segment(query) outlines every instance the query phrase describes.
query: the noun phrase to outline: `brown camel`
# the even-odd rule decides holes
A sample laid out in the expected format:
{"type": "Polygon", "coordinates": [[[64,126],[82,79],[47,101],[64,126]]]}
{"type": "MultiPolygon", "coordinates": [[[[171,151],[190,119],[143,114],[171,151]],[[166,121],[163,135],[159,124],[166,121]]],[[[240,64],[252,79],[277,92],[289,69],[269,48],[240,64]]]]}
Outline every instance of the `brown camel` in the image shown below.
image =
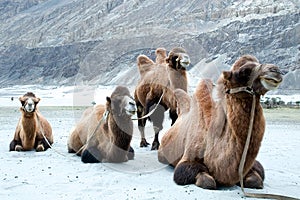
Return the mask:
{"type": "Polygon", "coordinates": [[[107,99],[106,106],[102,105],[96,105],[95,107],[89,108],[84,112],[82,117],[76,127],[72,132],[69,138],[68,145],[68,149],[69,153],[76,153],[81,156],[82,161],[85,163],[110,162],[125,162],[129,159],[133,159],[134,155],[134,152],[130,144],[133,132],[133,123],[130,117],[136,113],[136,105],[134,100],[130,95],[129,91],[126,87],[118,86],[113,92],[110,97],[105,98],[107,99]]]}
{"type": "Polygon", "coordinates": [[[39,103],[40,99],[35,96],[32,92],[28,92],[23,96],[19,98],[22,105],[20,109],[22,114],[17,125],[13,140],[11,141],[9,149],[11,151],[28,151],[34,149],[39,152],[40,151],[44,151],[48,149],[53,142],[52,128],[47,120],[40,113],[37,108],[37,104],[39,103]]]}
{"type": "MultiPolygon", "coordinates": [[[[162,48],[158,48],[156,51],[156,60],[154,63],[151,59],[144,55],[138,56],[137,63],[140,75],[140,79],[135,90],[135,99],[137,106],[137,116],[140,118],[146,115],[159,103],[159,105],[153,114],[149,118],[153,123],[153,128],[155,133],[155,137],[152,146],[151,150],[157,150],[159,146],[159,142],[158,138],[160,130],[164,127],[162,125],[164,118],[164,112],[169,109],[169,114],[173,125],[177,118],[176,108],[177,106],[173,91],[177,88],[187,91],[187,82],[186,67],[190,64],[190,59],[185,50],[179,47],[177,48],[173,48],[169,53],[168,58],[166,55],[166,50],[162,48]],[[159,102],[162,95],[160,103],[159,102]]],[[[138,120],[138,126],[141,136],[140,147],[146,147],[150,144],[146,140],[144,131],[147,118],[138,120]]]]}
{"type": "Polygon", "coordinates": [[[259,64],[256,58],[247,54],[236,61],[230,71],[224,71],[217,82],[218,102],[212,98],[213,83],[209,80],[202,80],[199,84],[192,98],[189,97],[183,90],[175,90],[175,98],[180,99],[179,106],[179,117],[175,123],[162,138],[161,145],[158,152],[158,158],[160,162],[171,164],[175,167],[174,176],[174,180],[178,185],[195,184],[200,187],[210,189],[215,189],[219,186],[233,186],[239,182],[239,175],[238,170],[248,131],[253,94],[255,97],[255,112],[251,140],[243,172],[244,176],[244,186],[250,188],[263,188],[264,172],[263,166],[256,159],[265,130],[265,121],[262,108],[260,105],[260,95],[264,95],[267,91],[276,89],[282,81],[282,74],[277,66],[270,64],[259,64]]]}

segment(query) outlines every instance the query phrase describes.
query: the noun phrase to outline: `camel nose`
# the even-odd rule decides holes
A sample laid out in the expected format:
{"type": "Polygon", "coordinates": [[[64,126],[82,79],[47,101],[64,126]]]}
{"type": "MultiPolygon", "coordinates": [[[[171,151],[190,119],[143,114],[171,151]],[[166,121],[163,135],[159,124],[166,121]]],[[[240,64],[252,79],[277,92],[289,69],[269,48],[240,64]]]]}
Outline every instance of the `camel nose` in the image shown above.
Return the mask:
{"type": "Polygon", "coordinates": [[[180,61],[182,66],[183,65],[184,67],[188,67],[190,63],[190,57],[188,55],[184,54],[183,53],[182,58],[180,61]]]}

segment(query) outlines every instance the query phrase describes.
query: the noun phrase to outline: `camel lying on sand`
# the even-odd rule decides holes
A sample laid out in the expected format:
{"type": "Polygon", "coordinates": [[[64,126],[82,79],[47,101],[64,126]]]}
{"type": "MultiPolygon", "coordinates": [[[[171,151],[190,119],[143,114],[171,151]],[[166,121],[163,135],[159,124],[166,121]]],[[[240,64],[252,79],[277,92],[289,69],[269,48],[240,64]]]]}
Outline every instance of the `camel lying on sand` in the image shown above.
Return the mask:
{"type": "MultiPolygon", "coordinates": [[[[151,59],[144,55],[138,56],[137,63],[140,75],[140,79],[135,90],[135,99],[138,111],[137,112],[138,117],[140,118],[146,115],[159,103],[159,105],[153,114],[149,118],[153,123],[153,128],[155,133],[155,137],[152,146],[152,150],[157,150],[159,146],[158,138],[160,130],[162,130],[162,125],[164,118],[164,113],[168,108],[173,125],[177,118],[176,108],[177,108],[176,100],[173,93],[174,89],[179,88],[187,92],[187,83],[186,68],[190,63],[190,59],[185,50],[181,48],[173,48],[169,53],[168,58],[166,55],[166,50],[162,48],[158,48],[156,51],[156,62],[153,62],[151,59]],[[162,96],[160,103],[158,102],[162,96]]],[[[144,131],[147,118],[138,120],[138,125],[141,136],[141,140],[140,147],[146,147],[150,144],[146,140],[144,131]]]]}
{"type": "Polygon", "coordinates": [[[34,149],[37,151],[44,151],[48,149],[53,142],[52,128],[47,120],[40,113],[37,108],[37,104],[39,103],[40,99],[35,96],[32,92],[28,92],[23,96],[19,98],[22,105],[20,109],[22,114],[17,125],[14,137],[10,144],[9,151],[28,151],[34,149]]]}
{"type": "Polygon", "coordinates": [[[130,95],[129,91],[126,87],[118,86],[113,92],[110,97],[105,98],[107,99],[106,105],[97,105],[94,107],[89,108],[84,112],[82,117],[76,127],[72,132],[69,138],[68,145],[68,149],[69,153],[76,153],[81,156],[82,161],[86,163],[109,162],[124,162],[134,157],[134,152],[130,145],[133,132],[133,123],[131,119],[132,115],[134,115],[136,111],[136,105],[134,100],[130,95]]]}
{"type": "Polygon", "coordinates": [[[212,98],[213,83],[209,80],[202,80],[199,84],[192,99],[183,90],[176,90],[175,95],[178,100],[178,106],[180,111],[178,119],[175,123],[162,138],[161,145],[158,152],[158,158],[160,162],[171,164],[175,167],[174,176],[174,180],[178,185],[195,184],[200,187],[210,189],[215,189],[219,186],[233,186],[239,182],[239,175],[238,170],[246,139],[250,122],[250,114],[252,107],[252,103],[253,95],[255,95],[255,112],[252,133],[248,153],[246,159],[243,173],[244,186],[250,188],[263,188],[264,172],[264,168],[256,159],[265,130],[265,121],[262,108],[260,105],[260,95],[264,95],[267,91],[276,89],[282,81],[282,73],[277,66],[270,64],[260,64],[256,58],[249,55],[244,55],[235,62],[230,71],[224,71],[217,82],[218,102],[212,98]]]}

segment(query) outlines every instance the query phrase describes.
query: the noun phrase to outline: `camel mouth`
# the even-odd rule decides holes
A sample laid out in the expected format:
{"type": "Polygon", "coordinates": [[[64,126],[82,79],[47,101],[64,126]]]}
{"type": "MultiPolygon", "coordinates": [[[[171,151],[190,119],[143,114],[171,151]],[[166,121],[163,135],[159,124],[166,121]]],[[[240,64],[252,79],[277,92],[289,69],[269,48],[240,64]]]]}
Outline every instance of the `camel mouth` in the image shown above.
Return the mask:
{"type": "Polygon", "coordinates": [[[184,69],[185,69],[189,66],[191,62],[189,56],[185,54],[181,55],[181,56],[177,58],[177,62],[179,60],[181,68],[184,69]]]}
{"type": "Polygon", "coordinates": [[[26,109],[25,108],[26,112],[30,113],[33,112],[34,109],[32,108],[33,109],[29,108],[31,109],[26,109]]]}
{"type": "Polygon", "coordinates": [[[190,62],[188,61],[181,61],[180,63],[183,69],[186,69],[190,64],[190,62]]]}
{"type": "Polygon", "coordinates": [[[277,88],[278,88],[278,87],[281,83],[282,82],[282,78],[279,78],[267,75],[263,75],[265,76],[261,76],[260,79],[262,84],[265,88],[269,90],[273,90],[277,88]]]}

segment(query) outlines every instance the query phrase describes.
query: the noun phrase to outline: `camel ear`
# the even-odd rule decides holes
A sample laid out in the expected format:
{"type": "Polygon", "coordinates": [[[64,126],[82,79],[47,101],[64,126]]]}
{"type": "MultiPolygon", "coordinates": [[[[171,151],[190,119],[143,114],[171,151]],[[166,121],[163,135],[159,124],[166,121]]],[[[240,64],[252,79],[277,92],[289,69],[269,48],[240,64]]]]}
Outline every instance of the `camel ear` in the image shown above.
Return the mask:
{"type": "Polygon", "coordinates": [[[106,97],[107,102],[110,103],[111,103],[111,98],[110,97],[106,97]]]}
{"type": "Polygon", "coordinates": [[[40,99],[41,98],[34,98],[33,100],[36,104],[39,103],[40,99]]]}
{"type": "Polygon", "coordinates": [[[23,104],[24,104],[26,100],[25,97],[21,96],[20,98],[19,96],[19,100],[23,106],[23,104]]]}
{"type": "Polygon", "coordinates": [[[184,90],[180,89],[176,89],[174,92],[175,97],[177,102],[178,110],[178,114],[180,114],[184,113],[189,112],[190,108],[190,106],[191,98],[189,96],[184,90]]]}
{"type": "Polygon", "coordinates": [[[230,71],[223,71],[222,75],[223,73],[223,78],[226,80],[230,80],[232,76],[232,72],[230,71]]]}

